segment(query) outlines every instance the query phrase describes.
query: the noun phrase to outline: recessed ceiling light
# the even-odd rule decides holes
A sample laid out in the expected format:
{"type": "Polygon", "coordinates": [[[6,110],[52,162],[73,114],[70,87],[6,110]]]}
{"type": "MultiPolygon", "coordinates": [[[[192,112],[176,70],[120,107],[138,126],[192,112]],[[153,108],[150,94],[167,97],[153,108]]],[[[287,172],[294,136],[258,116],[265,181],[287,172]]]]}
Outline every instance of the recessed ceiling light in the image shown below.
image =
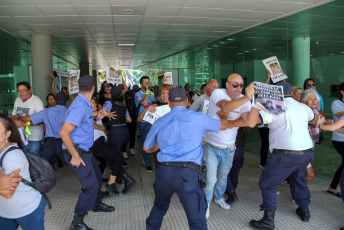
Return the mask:
{"type": "Polygon", "coordinates": [[[132,14],[134,11],[131,9],[125,9],[124,12],[128,14],[132,14]]]}
{"type": "Polygon", "coordinates": [[[344,51],[341,52],[343,55],[344,51]]]}
{"type": "Polygon", "coordinates": [[[333,56],[335,54],[331,53],[330,56],[333,56]]]}
{"type": "Polygon", "coordinates": [[[135,44],[133,43],[118,43],[117,46],[135,46],[135,44]]]}
{"type": "Polygon", "coordinates": [[[234,38],[227,38],[228,41],[234,41],[236,39],[234,38]]]}

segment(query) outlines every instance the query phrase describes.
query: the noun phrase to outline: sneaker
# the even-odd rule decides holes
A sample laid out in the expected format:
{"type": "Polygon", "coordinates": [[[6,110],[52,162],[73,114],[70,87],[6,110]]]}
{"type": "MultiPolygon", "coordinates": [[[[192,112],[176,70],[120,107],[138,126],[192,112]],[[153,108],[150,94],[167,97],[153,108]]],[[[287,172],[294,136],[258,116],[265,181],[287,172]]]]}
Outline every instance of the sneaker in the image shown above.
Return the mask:
{"type": "Polygon", "coordinates": [[[123,152],[123,157],[126,159],[128,159],[128,156],[127,152],[123,152]]]}
{"type": "Polygon", "coordinates": [[[207,220],[210,216],[210,204],[208,204],[208,207],[206,211],[206,218],[207,220]]]}
{"type": "Polygon", "coordinates": [[[280,193],[279,189],[278,191],[277,189],[277,195],[281,194],[280,193]]]}
{"type": "Polygon", "coordinates": [[[133,148],[130,148],[130,151],[131,155],[135,155],[136,154],[133,148]]]}
{"type": "Polygon", "coordinates": [[[215,200],[215,203],[219,205],[222,209],[229,210],[230,209],[230,205],[229,205],[225,202],[224,198],[223,198],[219,200],[215,200]]]}
{"type": "Polygon", "coordinates": [[[146,168],[147,172],[153,172],[152,166],[147,166],[146,168]]]}
{"type": "Polygon", "coordinates": [[[266,165],[267,164],[259,164],[259,168],[260,167],[263,169],[265,169],[266,165]]]}
{"type": "Polygon", "coordinates": [[[125,168],[128,167],[128,163],[124,161],[123,165],[121,166],[125,168]]]}

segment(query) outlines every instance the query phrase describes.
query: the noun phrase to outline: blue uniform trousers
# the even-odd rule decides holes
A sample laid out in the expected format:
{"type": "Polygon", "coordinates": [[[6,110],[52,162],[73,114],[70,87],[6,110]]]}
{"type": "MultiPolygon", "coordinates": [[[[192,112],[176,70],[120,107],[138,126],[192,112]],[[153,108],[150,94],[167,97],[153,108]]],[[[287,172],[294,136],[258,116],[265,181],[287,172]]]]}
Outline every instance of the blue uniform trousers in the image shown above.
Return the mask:
{"type": "Polygon", "coordinates": [[[259,206],[264,210],[273,211],[277,209],[277,189],[279,184],[287,178],[289,177],[290,183],[290,190],[293,199],[300,207],[307,210],[310,202],[310,193],[307,184],[307,173],[306,169],[308,164],[313,160],[313,150],[307,150],[303,151],[303,154],[289,154],[285,151],[281,150],[277,153],[274,149],[273,153],[269,159],[265,169],[262,172],[260,180],[259,185],[262,191],[263,204],[259,206]]]}
{"type": "MultiPolygon", "coordinates": [[[[142,144],[143,144],[146,138],[149,131],[150,131],[151,125],[149,122],[138,122],[139,132],[140,130],[141,140],[142,144]]],[[[152,165],[149,158],[149,154],[142,149],[142,156],[146,167],[148,166],[152,166],[152,165]]]]}
{"type": "Polygon", "coordinates": [[[57,138],[49,137],[45,139],[45,142],[43,146],[43,151],[42,158],[43,158],[48,161],[52,165],[50,166],[54,166],[58,157],[62,162],[65,162],[63,154],[62,144],[62,140],[61,138],[57,138]]]}
{"type": "Polygon", "coordinates": [[[341,194],[341,196],[344,203],[344,171],[343,169],[342,175],[340,179],[341,194]]]}
{"type": "Polygon", "coordinates": [[[229,173],[227,178],[227,182],[226,191],[229,192],[230,190],[234,190],[236,189],[238,184],[238,180],[239,172],[243,165],[244,161],[244,154],[245,146],[236,146],[236,148],[233,159],[232,167],[229,173]]]}
{"type": "Polygon", "coordinates": [[[81,185],[81,193],[79,197],[78,201],[76,205],[75,212],[81,215],[86,215],[92,208],[95,202],[96,198],[100,198],[102,194],[101,192],[102,182],[102,175],[100,172],[99,168],[91,150],[87,152],[81,149],[77,149],[81,158],[84,161],[85,165],[84,167],[81,163],[78,168],[74,167],[70,164],[71,156],[67,150],[64,150],[64,155],[66,163],[70,166],[73,171],[77,176],[81,185]]]}
{"type": "Polygon", "coordinates": [[[154,185],[154,189],[156,197],[150,214],[146,221],[146,230],[155,230],[160,229],[164,216],[169,208],[170,200],[173,194],[177,193],[185,211],[190,229],[204,230],[207,229],[207,224],[205,215],[207,207],[207,204],[205,194],[202,189],[198,180],[199,171],[189,168],[167,166],[159,165],[156,169],[156,174],[155,172],[156,179],[154,185]]]}

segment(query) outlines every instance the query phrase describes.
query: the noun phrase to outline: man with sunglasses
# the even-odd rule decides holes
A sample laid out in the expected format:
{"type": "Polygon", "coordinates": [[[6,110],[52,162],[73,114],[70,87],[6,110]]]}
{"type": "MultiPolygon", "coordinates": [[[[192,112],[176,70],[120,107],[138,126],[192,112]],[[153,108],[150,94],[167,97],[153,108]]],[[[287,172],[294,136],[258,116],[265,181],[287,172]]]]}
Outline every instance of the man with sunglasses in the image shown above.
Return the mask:
{"type": "MultiPolygon", "coordinates": [[[[235,150],[235,144],[238,128],[233,128],[231,129],[223,130],[218,133],[212,132],[208,132],[204,134],[203,156],[202,160],[206,161],[207,171],[207,183],[204,189],[208,205],[206,216],[208,218],[210,214],[209,209],[214,192],[215,198],[215,203],[219,205],[222,209],[230,209],[230,207],[224,200],[223,195],[226,189],[228,172],[229,173],[232,166],[233,158],[235,150]]],[[[254,93],[255,86],[251,85],[246,88],[245,96],[241,94],[244,86],[242,77],[238,74],[234,73],[229,76],[226,85],[226,89],[216,89],[211,93],[209,106],[208,115],[215,119],[225,118],[229,120],[235,120],[241,117],[246,119],[251,109],[250,101],[254,93]]]]}

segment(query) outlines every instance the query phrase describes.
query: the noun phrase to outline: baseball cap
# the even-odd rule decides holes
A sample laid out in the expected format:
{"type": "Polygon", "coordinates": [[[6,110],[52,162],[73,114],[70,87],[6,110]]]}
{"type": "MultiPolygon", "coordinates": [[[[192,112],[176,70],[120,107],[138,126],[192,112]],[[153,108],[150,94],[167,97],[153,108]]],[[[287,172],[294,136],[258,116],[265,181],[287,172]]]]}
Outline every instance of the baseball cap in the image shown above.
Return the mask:
{"type": "Polygon", "coordinates": [[[275,85],[282,86],[283,88],[283,90],[284,94],[288,94],[291,93],[291,85],[289,83],[285,82],[280,82],[275,85]]]}
{"type": "Polygon", "coordinates": [[[181,102],[185,100],[186,100],[187,96],[186,95],[186,91],[184,89],[177,87],[172,89],[169,92],[169,101],[172,102],[181,102]]]}
{"type": "Polygon", "coordinates": [[[89,75],[85,75],[81,77],[80,77],[78,81],[79,86],[79,90],[84,91],[90,91],[95,84],[94,77],[89,75]]]}

